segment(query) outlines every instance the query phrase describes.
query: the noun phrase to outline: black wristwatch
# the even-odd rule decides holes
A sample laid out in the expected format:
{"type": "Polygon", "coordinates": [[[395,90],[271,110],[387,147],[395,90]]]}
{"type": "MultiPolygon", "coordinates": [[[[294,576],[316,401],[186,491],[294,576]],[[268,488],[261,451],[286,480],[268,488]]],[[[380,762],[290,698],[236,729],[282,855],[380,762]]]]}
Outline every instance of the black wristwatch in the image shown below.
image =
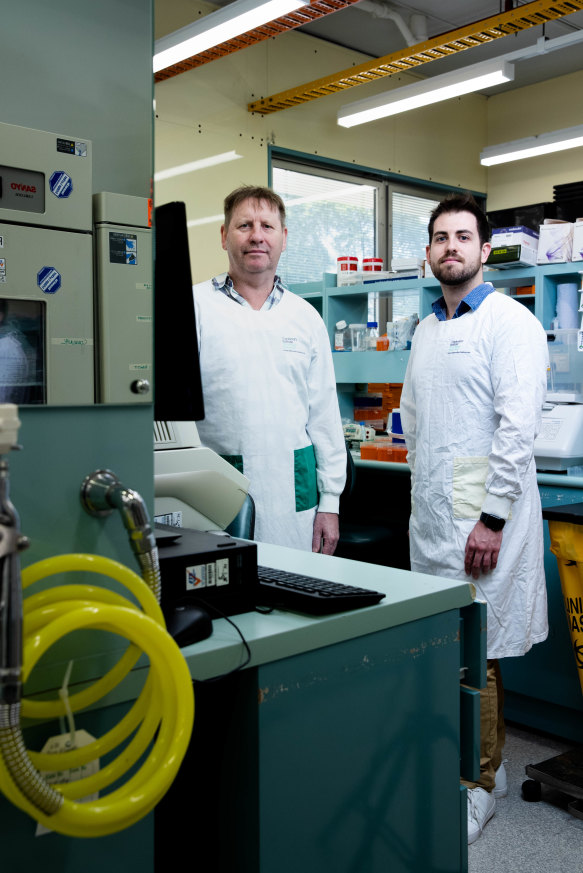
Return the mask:
{"type": "Polygon", "coordinates": [[[486,527],[495,532],[502,530],[505,524],[505,520],[497,516],[482,512],[480,516],[480,520],[486,527]]]}

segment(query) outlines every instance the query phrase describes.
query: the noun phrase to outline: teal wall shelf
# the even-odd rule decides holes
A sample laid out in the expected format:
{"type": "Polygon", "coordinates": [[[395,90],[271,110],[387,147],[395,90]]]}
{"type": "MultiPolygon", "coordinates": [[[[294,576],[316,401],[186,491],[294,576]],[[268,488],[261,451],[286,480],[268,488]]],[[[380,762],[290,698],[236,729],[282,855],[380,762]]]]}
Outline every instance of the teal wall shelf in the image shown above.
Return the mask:
{"type": "MultiPolygon", "coordinates": [[[[326,325],[332,346],[336,321],[343,319],[348,323],[366,323],[368,311],[368,295],[373,292],[382,295],[419,292],[419,315],[421,319],[431,314],[431,304],[441,296],[440,283],[432,277],[418,279],[396,280],[337,287],[335,273],[324,273],[321,281],[292,285],[291,290],[311,303],[321,315],[326,325]]],[[[583,261],[566,263],[486,271],[483,277],[498,289],[506,289],[508,294],[527,306],[548,330],[556,313],[557,285],[563,282],[581,282],[583,275],[583,261]],[[516,288],[534,284],[534,294],[516,294],[516,288]]],[[[334,364],[337,383],[350,384],[374,382],[403,382],[409,352],[394,352],[334,353],[334,364]]]]}

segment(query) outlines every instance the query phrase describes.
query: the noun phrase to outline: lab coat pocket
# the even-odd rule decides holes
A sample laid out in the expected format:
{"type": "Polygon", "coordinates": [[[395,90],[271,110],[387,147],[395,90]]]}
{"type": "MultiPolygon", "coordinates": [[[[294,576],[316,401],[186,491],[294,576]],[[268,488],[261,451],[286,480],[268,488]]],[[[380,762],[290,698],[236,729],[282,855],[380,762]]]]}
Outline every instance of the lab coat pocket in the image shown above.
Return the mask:
{"type": "Polygon", "coordinates": [[[479,519],[486,494],[485,483],[488,472],[488,457],[459,457],[453,459],[453,476],[452,493],[453,517],[457,519],[479,519]]]}
{"type": "Polygon", "coordinates": [[[313,445],[308,446],[294,451],[294,473],[295,495],[295,504],[296,512],[301,512],[315,507],[318,503],[318,494],[317,487],[315,454],[313,445]]]}

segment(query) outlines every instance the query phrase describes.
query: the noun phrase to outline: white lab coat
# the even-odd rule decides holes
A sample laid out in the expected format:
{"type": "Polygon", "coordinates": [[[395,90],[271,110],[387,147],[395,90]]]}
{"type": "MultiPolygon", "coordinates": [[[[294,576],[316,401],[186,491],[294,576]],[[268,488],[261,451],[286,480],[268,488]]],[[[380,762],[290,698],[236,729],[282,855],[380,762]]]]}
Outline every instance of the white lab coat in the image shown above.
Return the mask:
{"type": "Polygon", "coordinates": [[[315,511],[337,512],[346,472],[346,451],[341,425],[329,339],[322,319],[309,303],[286,289],[280,301],[270,309],[257,311],[232,300],[209,281],[193,287],[205,405],[205,420],[197,424],[202,443],[224,456],[242,456],[243,473],[250,478],[250,492],[256,503],[255,540],[311,550],[315,511]]]}
{"type": "Polygon", "coordinates": [[[533,453],[535,437],[539,430],[546,387],[547,351],[546,336],[538,320],[521,304],[494,291],[474,310],[448,321],[439,321],[433,314],[424,319],[415,333],[401,399],[401,416],[412,474],[412,511],[410,523],[411,569],[450,578],[465,578],[464,555],[466,540],[482,511],[507,519],[497,568],[476,581],[477,596],[487,602],[488,658],[522,655],[548,634],[543,554],[542,518],[533,453]]]}

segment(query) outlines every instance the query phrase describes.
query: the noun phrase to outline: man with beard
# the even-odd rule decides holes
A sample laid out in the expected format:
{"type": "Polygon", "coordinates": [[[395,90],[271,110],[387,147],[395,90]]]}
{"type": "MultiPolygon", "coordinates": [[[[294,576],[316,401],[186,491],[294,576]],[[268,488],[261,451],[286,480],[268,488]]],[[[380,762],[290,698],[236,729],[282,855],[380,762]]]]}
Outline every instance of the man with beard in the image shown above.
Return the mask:
{"type": "Polygon", "coordinates": [[[546,336],[539,321],[522,305],[483,281],[483,266],[491,250],[488,221],[471,195],[457,194],[445,198],[430,215],[427,257],[444,295],[433,304],[433,313],[423,320],[415,333],[401,399],[401,415],[412,479],[412,510],[410,522],[411,570],[452,578],[473,577],[479,598],[487,603],[487,686],[481,693],[481,724],[480,777],[477,783],[465,783],[468,789],[468,842],[476,840],[495,811],[495,799],[508,793],[502,757],[504,739],[503,694],[498,658],[524,655],[533,644],[544,640],[548,632],[543,556],[542,518],[534,458],[534,440],[540,428],[548,362],[546,336]]]}

